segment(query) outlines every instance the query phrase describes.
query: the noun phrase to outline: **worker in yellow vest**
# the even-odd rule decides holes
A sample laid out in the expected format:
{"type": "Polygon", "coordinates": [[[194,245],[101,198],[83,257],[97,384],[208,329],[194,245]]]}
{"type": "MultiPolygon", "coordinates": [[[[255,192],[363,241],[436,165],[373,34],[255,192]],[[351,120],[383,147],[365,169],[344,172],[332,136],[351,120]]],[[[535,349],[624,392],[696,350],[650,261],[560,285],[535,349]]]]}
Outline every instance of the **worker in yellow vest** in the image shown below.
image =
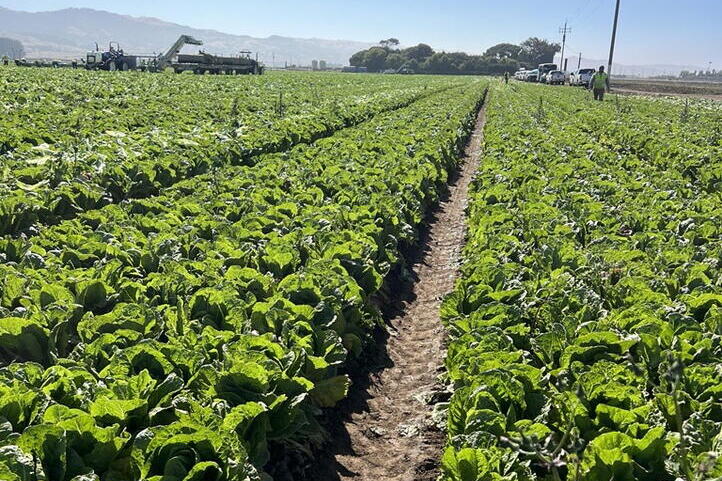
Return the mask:
{"type": "Polygon", "coordinates": [[[593,90],[594,100],[603,101],[604,95],[610,88],[609,81],[609,75],[605,71],[604,66],[600,66],[598,72],[595,73],[590,80],[589,88],[593,90]]]}

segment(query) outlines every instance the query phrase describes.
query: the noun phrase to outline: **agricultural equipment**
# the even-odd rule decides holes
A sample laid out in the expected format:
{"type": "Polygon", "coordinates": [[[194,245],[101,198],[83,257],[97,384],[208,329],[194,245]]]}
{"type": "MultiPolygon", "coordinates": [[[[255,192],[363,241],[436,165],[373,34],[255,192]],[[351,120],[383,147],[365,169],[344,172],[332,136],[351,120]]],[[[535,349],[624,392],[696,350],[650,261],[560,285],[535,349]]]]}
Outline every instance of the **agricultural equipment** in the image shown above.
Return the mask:
{"type": "Polygon", "coordinates": [[[19,59],[15,59],[14,62],[16,66],[21,67],[34,67],[57,68],[72,68],[74,69],[79,68],[79,62],[76,60],[69,61],[51,60],[43,60],[37,59],[33,60],[19,59]]]}
{"type": "Polygon", "coordinates": [[[158,57],[155,67],[161,71],[170,65],[175,57],[177,57],[182,49],[186,45],[194,45],[199,46],[203,45],[203,42],[187,35],[181,35],[179,38],[166,53],[158,57]]]}
{"type": "Polygon", "coordinates": [[[197,74],[209,73],[216,74],[262,74],[264,69],[258,62],[250,57],[250,52],[242,51],[238,57],[222,57],[209,54],[201,51],[197,55],[179,54],[185,45],[203,45],[202,41],[187,35],[181,35],[165,54],[157,55],[126,55],[117,42],[111,42],[107,51],[101,53],[96,45],[96,50],[88,53],[86,57],[86,68],[94,70],[106,70],[110,71],[121,70],[137,70],[157,72],[162,71],[169,67],[177,73],[191,71],[197,74]]]}
{"type": "Polygon", "coordinates": [[[88,70],[102,70],[111,71],[120,70],[125,71],[138,68],[140,56],[126,55],[117,42],[110,42],[108,51],[101,52],[96,42],[96,50],[87,53],[85,65],[88,70]]]}
{"type": "Polygon", "coordinates": [[[177,74],[186,71],[192,71],[197,74],[209,73],[214,74],[262,74],[264,69],[257,60],[251,58],[249,51],[242,51],[239,56],[233,57],[225,57],[215,56],[201,51],[196,55],[179,54],[176,62],[169,65],[177,74]]]}
{"type": "Polygon", "coordinates": [[[97,43],[95,51],[87,52],[85,64],[87,69],[92,70],[101,70],[112,71],[119,70],[123,71],[132,70],[140,70],[161,71],[170,64],[172,60],[186,44],[193,45],[201,45],[203,43],[187,35],[182,35],[165,54],[159,55],[127,55],[117,42],[110,42],[108,50],[103,52],[99,50],[97,43]]]}

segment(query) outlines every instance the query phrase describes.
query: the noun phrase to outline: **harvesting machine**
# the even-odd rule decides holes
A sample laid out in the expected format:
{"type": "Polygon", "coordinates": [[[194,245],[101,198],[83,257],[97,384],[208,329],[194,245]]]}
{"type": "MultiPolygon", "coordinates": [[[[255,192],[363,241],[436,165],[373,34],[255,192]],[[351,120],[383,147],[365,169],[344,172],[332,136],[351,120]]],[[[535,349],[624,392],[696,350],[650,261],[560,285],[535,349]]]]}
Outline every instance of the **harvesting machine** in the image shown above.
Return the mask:
{"type": "Polygon", "coordinates": [[[187,35],[181,35],[165,54],[157,55],[127,55],[117,42],[111,42],[107,51],[101,52],[96,43],[96,50],[87,53],[85,64],[86,68],[92,70],[122,71],[135,70],[158,72],[170,67],[177,73],[191,71],[197,74],[209,73],[216,74],[262,74],[264,69],[257,59],[251,59],[250,52],[242,51],[239,56],[223,57],[212,55],[201,51],[196,55],[179,54],[185,45],[203,45],[203,42],[187,35]]]}

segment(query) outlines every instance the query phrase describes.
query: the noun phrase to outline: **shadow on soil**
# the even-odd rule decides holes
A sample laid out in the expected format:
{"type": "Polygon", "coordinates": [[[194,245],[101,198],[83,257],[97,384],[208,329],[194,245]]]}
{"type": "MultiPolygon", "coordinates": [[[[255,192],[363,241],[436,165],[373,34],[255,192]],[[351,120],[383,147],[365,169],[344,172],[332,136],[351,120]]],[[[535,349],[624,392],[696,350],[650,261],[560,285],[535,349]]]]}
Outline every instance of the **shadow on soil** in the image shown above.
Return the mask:
{"type": "MultiPolygon", "coordinates": [[[[340,481],[344,478],[353,478],[363,476],[359,473],[351,472],[336,460],[337,456],[355,456],[350,437],[345,425],[354,414],[369,412],[370,388],[379,383],[379,373],[394,366],[388,354],[388,340],[394,333],[391,321],[403,315],[408,305],[415,301],[414,287],[419,280],[412,267],[423,262],[429,252],[431,228],[437,221],[437,213],[440,205],[449,200],[450,190],[459,180],[459,173],[457,168],[450,173],[448,182],[435,206],[430,209],[419,232],[419,240],[415,246],[407,247],[401,249],[405,262],[390,273],[379,295],[374,299],[374,303],[381,313],[386,328],[378,327],[373,334],[374,342],[368,346],[362,357],[350,364],[349,372],[352,382],[348,397],[336,407],[325,411],[322,424],[328,435],[328,440],[321,448],[316,450],[313,457],[315,461],[300,477],[305,481],[340,481]]],[[[424,471],[435,472],[439,465],[422,466],[424,471]]]]}

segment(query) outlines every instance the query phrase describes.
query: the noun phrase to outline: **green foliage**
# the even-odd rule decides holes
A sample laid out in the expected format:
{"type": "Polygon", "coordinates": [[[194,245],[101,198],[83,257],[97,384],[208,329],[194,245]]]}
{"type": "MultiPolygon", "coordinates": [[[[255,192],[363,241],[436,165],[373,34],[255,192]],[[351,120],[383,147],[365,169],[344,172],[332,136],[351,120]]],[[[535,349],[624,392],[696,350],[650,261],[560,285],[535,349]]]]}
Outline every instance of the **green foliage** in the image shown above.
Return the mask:
{"type": "Polygon", "coordinates": [[[350,59],[350,66],[365,67],[371,72],[382,72],[389,69],[396,70],[406,70],[416,73],[482,75],[511,73],[519,69],[522,65],[535,68],[541,63],[552,62],[554,56],[562,47],[558,44],[534,37],[526,40],[519,45],[504,43],[491,47],[482,55],[471,55],[461,52],[436,52],[428,45],[422,44],[404,49],[393,48],[399,44],[383,40],[380,47],[375,47],[355,53],[350,59]]]}
{"type": "Polygon", "coordinates": [[[573,481],[718,479],[722,448],[718,441],[722,430],[720,376],[722,369],[721,309],[722,241],[720,234],[719,144],[713,134],[720,105],[700,103],[696,108],[708,110],[709,120],[698,119],[694,134],[677,121],[678,101],[629,98],[630,109],[619,113],[612,104],[592,103],[583,92],[517,84],[513,89],[498,87],[490,90],[485,133],[485,152],[473,188],[469,217],[470,230],[460,282],[442,306],[442,317],[452,335],[446,363],[455,391],[448,409],[448,448],[443,460],[444,480],[544,479],[573,481]],[[541,120],[533,113],[543,94],[545,118],[541,120]]]}
{"type": "Polygon", "coordinates": [[[66,84],[44,71],[25,70],[15,87],[36,78],[46,102],[29,95],[13,102],[0,87],[0,98],[27,113],[1,118],[13,161],[21,164],[43,153],[55,159],[56,150],[79,153],[76,173],[66,157],[60,157],[61,170],[51,170],[52,162],[22,174],[42,183],[19,194],[11,171],[2,179],[2,202],[13,198],[0,247],[4,260],[0,273],[0,479],[71,481],[262,481],[273,451],[309,451],[321,438],[318,416],[348,395],[347,362],[360,354],[380,320],[372,301],[392,267],[402,262],[401,248],[413,245],[428,208],[437,201],[472,129],[487,84],[476,79],[410,78],[398,83],[379,77],[270,75],[258,80],[174,76],[111,76],[101,72],[64,72],[66,84]],[[99,190],[99,203],[67,197],[57,204],[55,183],[99,190]],[[81,145],[73,147],[71,126],[63,124],[62,97],[75,115],[88,121],[81,145]],[[154,99],[178,90],[178,84],[203,91],[208,104],[189,97],[159,105],[154,99]],[[279,87],[290,89],[283,121],[263,109],[279,87]],[[33,119],[34,134],[28,137],[22,119],[33,119]],[[105,98],[108,85],[117,90],[110,101],[105,98]],[[319,104],[310,105],[317,88],[319,104]],[[125,103],[121,111],[108,103],[125,103]]]}
{"type": "MultiPolygon", "coordinates": [[[[259,155],[285,151],[298,144],[307,143],[367,120],[380,113],[406,106],[426,95],[445,89],[450,85],[448,79],[431,79],[421,82],[415,79],[356,78],[334,74],[302,78],[292,75],[266,76],[233,83],[221,77],[139,76],[132,81],[117,75],[99,80],[100,74],[78,70],[5,69],[0,72],[0,92],[5,114],[0,120],[0,153],[4,160],[0,175],[0,235],[26,233],[42,225],[53,224],[108,205],[155,196],[165,189],[198,175],[212,172],[219,166],[256,164],[259,155]],[[277,115],[279,92],[293,92],[285,97],[282,116],[277,115]],[[200,102],[196,91],[206,92],[200,102]]],[[[82,247],[66,254],[68,261],[81,268],[96,258],[82,247]]],[[[0,253],[17,255],[16,246],[0,246],[0,253]]],[[[151,208],[139,200],[135,209],[151,208]]]]}

